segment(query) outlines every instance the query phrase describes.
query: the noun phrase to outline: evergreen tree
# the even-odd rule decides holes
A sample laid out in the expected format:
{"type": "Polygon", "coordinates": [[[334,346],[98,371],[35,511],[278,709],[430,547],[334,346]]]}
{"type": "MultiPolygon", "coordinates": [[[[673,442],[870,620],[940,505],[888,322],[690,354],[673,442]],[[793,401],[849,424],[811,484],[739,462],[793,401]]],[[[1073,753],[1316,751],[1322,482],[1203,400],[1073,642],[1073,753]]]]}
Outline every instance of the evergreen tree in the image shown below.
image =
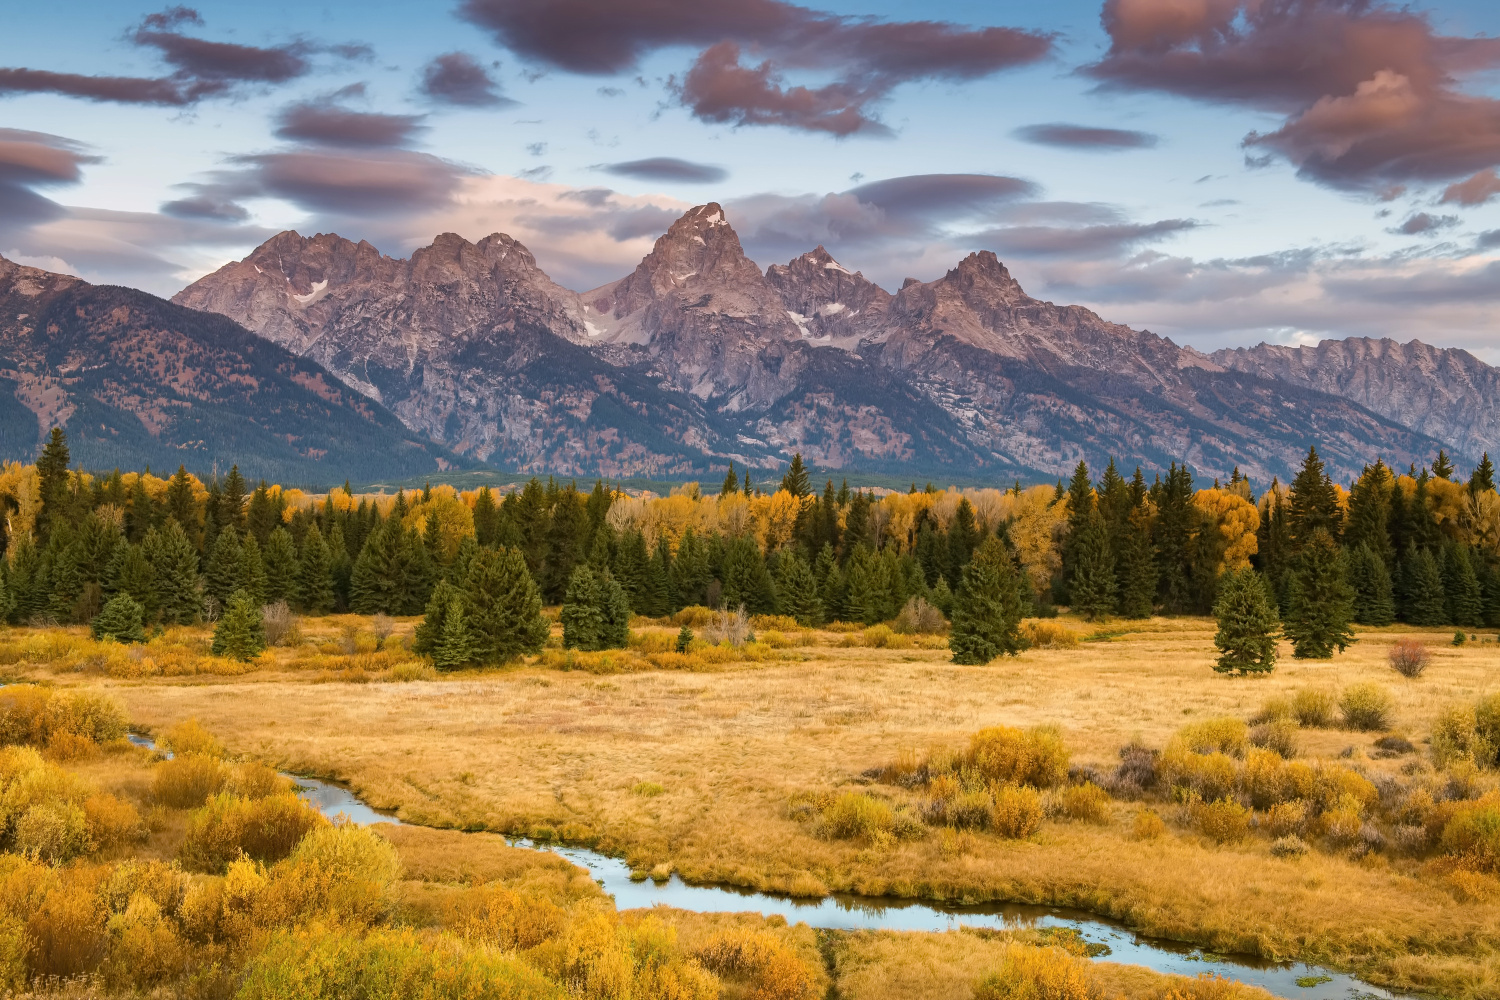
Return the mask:
{"type": "Polygon", "coordinates": [[[1432,464],[1432,475],[1436,478],[1451,481],[1454,473],[1454,468],[1444,448],[1440,448],[1438,453],[1432,464]]]}
{"type": "Polygon", "coordinates": [[[845,613],[845,579],[836,557],[831,543],[825,543],[813,565],[813,573],[818,584],[820,600],[826,620],[847,620],[845,613]]]}
{"type": "Polygon", "coordinates": [[[495,502],[493,493],[489,485],[480,487],[473,509],[473,517],[476,541],[480,546],[489,547],[496,545],[499,529],[500,511],[495,502]]]}
{"type": "Polygon", "coordinates": [[[222,486],[219,512],[222,520],[218,527],[221,531],[226,528],[232,527],[239,531],[244,529],[245,523],[246,484],[236,465],[233,465],[222,486]]]}
{"type": "Polygon", "coordinates": [[[774,611],[776,599],[775,589],[759,547],[752,537],[740,537],[730,542],[726,550],[720,576],[722,587],[722,600],[725,607],[734,609],[742,605],[752,614],[767,614],[774,611]]]}
{"type": "Polygon", "coordinates": [[[687,625],[683,625],[678,634],[675,644],[675,650],[679,653],[684,653],[688,652],[695,637],[691,628],[687,625]]]}
{"type": "Polygon", "coordinates": [[[303,538],[301,556],[298,564],[294,590],[296,603],[304,613],[315,615],[328,614],[337,604],[329,548],[317,526],[313,524],[303,538]]]}
{"type": "Polygon", "coordinates": [[[871,503],[869,497],[857,490],[849,501],[842,541],[841,560],[846,562],[857,547],[862,545],[869,546],[871,539],[870,511],[871,503]]]}
{"type": "Polygon", "coordinates": [[[1122,541],[1122,548],[1117,561],[1117,575],[1120,581],[1119,604],[1120,613],[1127,618],[1142,619],[1151,617],[1157,588],[1157,568],[1151,544],[1151,530],[1149,510],[1145,504],[1144,485],[1140,481],[1140,469],[1136,470],[1137,485],[1141,486],[1141,497],[1132,507],[1122,541]]]}
{"type": "Polygon", "coordinates": [[[214,655],[247,662],[259,655],[267,647],[260,606],[254,597],[242,591],[236,591],[231,596],[224,614],[215,628],[211,649],[214,655]]]}
{"type": "Polygon", "coordinates": [[[266,600],[266,576],[258,542],[253,534],[246,534],[241,542],[238,585],[236,589],[241,590],[251,599],[259,604],[264,604],[266,600]]]}
{"type": "Polygon", "coordinates": [[[63,518],[68,504],[68,489],[70,456],[65,433],[58,427],[54,427],[48,440],[35,464],[39,481],[39,497],[41,504],[36,521],[36,529],[41,540],[48,540],[54,522],[63,518]]]}
{"type": "Polygon", "coordinates": [[[144,643],[146,639],[143,626],[143,607],[127,594],[121,593],[107,601],[100,612],[92,621],[90,627],[92,637],[97,640],[107,637],[123,643],[144,643]]]}
{"type": "Polygon", "coordinates": [[[50,593],[44,611],[56,622],[64,623],[72,621],[83,589],[83,580],[79,571],[80,549],[76,542],[76,534],[64,520],[59,519],[53,525],[43,557],[50,593]]]}
{"type": "Polygon", "coordinates": [[[820,502],[818,511],[820,523],[816,544],[809,552],[819,552],[824,545],[830,545],[836,552],[840,544],[841,530],[839,523],[840,506],[830,478],[826,483],[825,490],[820,502]]]}
{"type": "Polygon", "coordinates": [[[1360,624],[1378,626],[1391,624],[1395,619],[1395,605],[1392,579],[1386,563],[1367,542],[1348,551],[1349,582],[1354,592],[1352,620],[1360,624]]]}
{"type": "Polygon", "coordinates": [[[954,596],[945,578],[939,577],[937,584],[933,587],[929,599],[931,604],[943,613],[945,617],[951,618],[953,612],[954,596]]]}
{"type": "Polygon", "coordinates": [[[1116,585],[1114,561],[1109,548],[1109,540],[1104,520],[1098,510],[1090,510],[1085,518],[1073,545],[1074,566],[1070,589],[1071,606],[1075,612],[1083,613],[1088,621],[1103,620],[1114,610],[1116,585]]]}
{"type": "Polygon", "coordinates": [[[165,624],[191,624],[197,621],[203,609],[203,601],[199,588],[197,550],[175,518],[168,518],[161,527],[148,533],[142,544],[142,553],[152,568],[154,577],[154,606],[165,624]]]}
{"type": "Polygon", "coordinates": [[[1258,548],[1255,563],[1269,584],[1283,613],[1287,607],[1285,599],[1285,582],[1292,554],[1292,545],[1287,519],[1287,503],[1281,492],[1279,481],[1273,477],[1271,487],[1263,497],[1260,510],[1260,522],[1257,533],[1258,548]]]}
{"type": "Polygon", "coordinates": [[[455,669],[474,660],[473,639],[463,615],[465,598],[462,589],[447,581],[440,581],[434,588],[426,606],[423,620],[415,628],[411,648],[413,652],[432,657],[438,669],[455,669]],[[456,628],[450,625],[455,616],[462,623],[456,628]],[[441,655],[442,665],[437,664],[441,655]]]}
{"type": "Polygon", "coordinates": [[[981,539],[973,506],[967,497],[961,497],[958,503],[948,531],[948,549],[949,565],[946,575],[950,590],[958,588],[963,568],[969,561],[981,539]]]}
{"type": "Polygon", "coordinates": [[[679,606],[705,605],[707,586],[712,577],[708,564],[706,549],[692,529],[688,527],[679,543],[677,553],[670,566],[673,590],[679,606]]]}
{"type": "Polygon", "coordinates": [[[476,659],[477,654],[475,636],[469,627],[464,602],[452,603],[445,617],[441,635],[432,653],[434,667],[441,671],[460,669],[476,659]]]}
{"type": "Polygon", "coordinates": [[[1395,553],[1390,534],[1391,495],[1395,487],[1394,477],[1381,460],[1373,466],[1367,466],[1352,488],[1349,499],[1349,507],[1343,542],[1346,549],[1351,552],[1366,544],[1385,564],[1388,570],[1395,563],[1395,553]]]}
{"type": "Polygon", "coordinates": [[[1306,545],[1316,531],[1323,530],[1336,542],[1342,530],[1342,516],[1335,487],[1326,473],[1324,464],[1317,454],[1315,447],[1311,448],[1291,486],[1291,494],[1288,512],[1288,527],[1294,545],[1300,547],[1306,545]]]}
{"type": "Polygon", "coordinates": [[[588,564],[581,564],[573,572],[560,613],[564,647],[588,651],[603,648],[604,614],[601,608],[602,598],[599,578],[588,564]]]}
{"type": "Polygon", "coordinates": [[[1341,652],[1355,641],[1350,625],[1353,613],[1354,592],[1347,582],[1347,571],[1344,557],[1326,529],[1319,527],[1305,538],[1288,580],[1288,597],[1289,611],[1285,621],[1285,633],[1293,644],[1294,656],[1299,659],[1324,659],[1332,657],[1335,647],[1341,652]]]}
{"type": "Polygon", "coordinates": [[[8,595],[6,603],[9,609],[8,620],[15,624],[24,624],[43,611],[47,597],[48,585],[42,554],[30,533],[21,535],[14,543],[5,582],[8,595]]]}
{"type": "Polygon", "coordinates": [[[629,622],[631,613],[628,599],[622,587],[606,571],[600,579],[601,609],[602,618],[601,631],[602,648],[628,648],[630,635],[629,622]]]}
{"type": "Polygon", "coordinates": [[[795,497],[800,498],[808,496],[811,492],[809,477],[803,463],[802,457],[799,452],[794,455],[787,472],[781,482],[781,489],[785,490],[795,497]]]}
{"type": "Polygon", "coordinates": [[[1421,626],[1434,626],[1444,624],[1447,617],[1447,604],[1441,569],[1436,559],[1428,548],[1418,549],[1413,546],[1408,548],[1403,564],[1403,618],[1410,624],[1421,626]]]}
{"type": "Polygon", "coordinates": [[[636,614],[649,614],[646,586],[649,559],[643,535],[638,529],[624,533],[615,553],[612,568],[613,576],[625,591],[636,614]]]}
{"type": "Polygon", "coordinates": [[[778,567],[777,591],[780,613],[791,617],[804,627],[813,627],[823,624],[823,608],[817,581],[811,568],[799,553],[794,552],[783,558],[778,567]]]}
{"type": "Polygon", "coordinates": [[[1495,472],[1494,466],[1487,452],[1485,452],[1480,463],[1475,469],[1469,481],[1469,490],[1473,494],[1492,492],[1496,489],[1494,476],[1495,472]]]}
{"type": "Polygon", "coordinates": [[[126,533],[129,540],[138,543],[143,540],[146,534],[156,523],[156,511],[145,485],[145,476],[137,473],[131,490],[129,504],[126,514],[126,533]]]}
{"type": "Polygon", "coordinates": [[[571,486],[565,490],[560,491],[553,504],[547,535],[547,552],[543,576],[537,580],[548,602],[560,602],[563,597],[574,566],[588,558],[588,551],[585,547],[591,540],[592,532],[589,525],[585,499],[571,486]]]}
{"type": "Polygon", "coordinates": [[[341,526],[336,523],[330,528],[327,542],[329,557],[329,571],[334,590],[335,609],[349,608],[350,604],[351,581],[353,564],[341,526]]]}
{"type": "Polygon", "coordinates": [[[167,488],[165,502],[165,514],[176,519],[185,529],[196,527],[198,520],[196,503],[190,478],[184,466],[179,464],[179,469],[172,477],[167,488]]]}
{"type": "Polygon", "coordinates": [[[299,562],[295,544],[290,533],[283,527],[278,526],[270,532],[261,558],[265,575],[265,603],[296,599],[299,568],[299,562]]]}
{"type": "Polygon", "coordinates": [[[879,623],[885,599],[881,591],[878,563],[863,546],[858,546],[850,557],[844,575],[843,613],[847,620],[867,625],[879,623]]]}
{"type": "Polygon", "coordinates": [[[131,544],[122,537],[117,543],[106,568],[103,584],[105,594],[112,598],[121,595],[127,596],[140,606],[146,620],[155,619],[155,572],[151,563],[146,557],[141,546],[131,544]]]}
{"type": "Polygon", "coordinates": [[[644,590],[645,602],[650,618],[673,614],[677,609],[674,589],[672,585],[670,545],[665,536],[659,538],[647,566],[644,590]]]}
{"type": "Polygon", "coordinates": [[[1451,542],[1444,551],[1443,568],[1444,586],[1448,624],[1472,628],[1484,625],[1484,605],[1482,591],[1467,549],[1451,542]]]}
{"type": "Polygon", "coordinates": [[[1019,631],[1022,609],[1019,576],[1013,556],[999,538],[991,537],[983,543],[963,571],[961,586],[954,602],[950,640],[954,664],[986,664],[1002,654],[1017,655],[1027,646],[1019,631]]]}
{"type": "Polygon", "coordinates": [[[1417,476],[1414,493],[1405,507],[1406,541],[1419,547],[1436,551],[1440,549],[1443,537],[1434,512],[1431,499],[1430,478],[1425,469],[1417,476]]]}
{"type": "Polygon", "coordinates": [[[230,595],[241,587],[242,561],[242,548],[238,534],[234,528],[226,526],[219,534],[207,562],[205,573],[208,593],[219,602],[220,607],[226,606],[230,595]]]}
{"type": "Polygon", "coordinates": [[[1192,605],[1192,533],[1195,519],[1192,484],[1193,478],[1185,466],[1179,468],[1174,462],[1169,469],[1167,478],[1161,489],[1157,517],[1154,525],[1158,572],[1158,590],[1165,609],[1171,613],[1186,613],[1192,605]]]}
{"type": "Polygon", "coordinates": [[[1218,627],[1214,640],[1215,646],[1221,651],[1214,668],[1219,672],[1271,672],[1276,662],[1277,639],[1280,627],[1276,610],[1264,580],[1257,572],[1248,568],[1226,573],[1218,585],[1214,613],[1218,627]]]}
{"type": "Polygon", "coordinates": [[[739,491],[739,481],[735,471],[732,459],[729,464],[725,479],[721,487],[720,496],[726,496],[734,494],[739,491]]]}
{"type": "Polygon", "coordinates": [[[496,663],[522,655],[539,653],[549,635],[550,625],[542,615],[540,593],[519,550],[509,547],[503,550],[485,549],[476,553],[470,565],[463,589],[465,600],[461,610],[472,639],[474,659],[482,663],[496,663]]]}

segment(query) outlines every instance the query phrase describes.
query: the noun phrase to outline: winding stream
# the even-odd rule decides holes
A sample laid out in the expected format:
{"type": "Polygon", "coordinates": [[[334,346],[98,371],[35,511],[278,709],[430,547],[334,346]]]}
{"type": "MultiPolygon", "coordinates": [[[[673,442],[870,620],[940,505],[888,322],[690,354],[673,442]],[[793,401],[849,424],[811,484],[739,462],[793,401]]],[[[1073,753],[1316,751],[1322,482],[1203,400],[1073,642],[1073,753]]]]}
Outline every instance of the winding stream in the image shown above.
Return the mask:
{"type": "MultiPolygon", "coordinates": [[[[625,861],[589,849],[510,838],[512,846],[553,852],[586,869],[622,910],[664,905],[699,912],[757,912],[765,916],[780,915],[790,923],[802,922],[819,929],[941,932],[967,927],[1000,929],[1065,928],[1078,932],[1087,943],[1104,945],[1108,950],[1096,957],[1110,961],[1144,966],[1159,972],[1189,976],[1212,973],[1263,988],[1278,996],[1306,1000],[1405,1000],[1407,995],[1372,986],[1348,974],[1302,963],[1275,963],[1248,956],[1214,954],[1186,944],[1139,935],[1120,924],[1083,911],[1022,904],[943,905],[906,900],[839,893],[819,899],[800,899],[733,886],[688,884],[675,874],[665,881],[634,880],[625,861]]],[[[341,814],[357,825],[402,824],[394,815],[371,808],[346,787],[314,778],[284,774],[296,784],[297,795],[331,818],[341,814]]],[[[133,732],[128,738],[134,744],[155,751],[153,740],[133,732]]]]}

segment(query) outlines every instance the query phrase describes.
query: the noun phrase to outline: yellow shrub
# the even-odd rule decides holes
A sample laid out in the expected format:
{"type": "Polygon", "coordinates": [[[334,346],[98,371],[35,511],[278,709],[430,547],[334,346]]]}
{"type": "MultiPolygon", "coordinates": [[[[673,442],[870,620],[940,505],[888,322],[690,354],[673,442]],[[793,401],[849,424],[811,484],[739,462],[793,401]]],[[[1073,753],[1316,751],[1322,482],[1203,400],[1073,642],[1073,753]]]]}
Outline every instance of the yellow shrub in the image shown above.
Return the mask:
{"type": "Polygon", "coordinates": [[[506,949],[530,949],[560,934],[568,919],[565,911],[551,900],[516,892],[493,883],[466,889],[449,899],[446,905],[445,924],[466,939],[491,943],[506,949]]]}
{"type": "Polygon", "coordinates": [[[1456,809],[1444,828],[1441,838],[1441,848],[1444,853],[1457,860],[1460,865],[1471,870],[1490,873],[1500,872],[1500,796],[1491,793],[1475,802],[1466,804],[1456,809]]]}
{"type": "Polygon", "coordinates": [[[100,891],[101,900],[111,913],[123,913],[132,899],[142,894],[153,901],[161,912],[174,916],[180,911],[189,885],[188,879],[176,865],[154,860],[140,860],[130,859],[112,868],[100,891]]]}
{"type": "Polygon", "coordinates": [[[225,747],[214,737],[195,719],[190,719],[167,728],[158,742],[159,747],[178,756],[197,755],[222,759],[225,753],[225,747]]]}
{"type": "Polygon", "coordinates": [[[104,910],[100,905],[93,880],[94,872],[86,869],[70,868],[63,871],[60,878],[43,896],[39,905],[26,916],[26,932],[31,944],[29,964],[33,973],[42,976],[74,977],[93,971],[103,959],[108,943],[104,910]]]}
{"type": "Polygon", "coordinates": [[[1161,756],[1158,767],[1162,779],[1181,796],[1191,792],[1209,801],[1224,797],[1234,790],[1239,780],[1239,772],[1234,759],[1221,752],[1199,754],[1172,744],[1161,756]]]}
{"type": "Polygon", "coordinates": [[[144,840],[147,831],[139,813],[133,805],[113,795],[100,793],[89,796],[82,805],[90,838],[95,848],[108,850],[144,840]]]}
{"type": "Polygon", "coordinates": [[[694,954],[706,969],[728,978],[747,981],[751,988],[748,994],[754,1000],[817,1000],[822,994],[818,978],[788,945],[769,932],[745,928],[736,928],[715,933],[694,954]]]}
{"type": "Polygon", "coordinates": [[[1017,728],[1001,726],[981,730],[970,739],[969,761],[979,774],[991,781],[1010,782],[1046,788],[1062,783],[1067,777],[1069,757],[1058,730],[1052,727],[1039,727],[1026,731],[1017,728]]]}
{"type": "Polygon", "coordinates": [[[773,630],[785,633],[792,633],[801,631],[801,627],[794,617],[782,615],[755,615],[750,618],[751,627],[758,632],[773,630]]]}
{"type": "Polygon", "coordinates": [[[1088,960],[1071,956],[1059,948],[1041,948],[1010,944],[1005,949],[999,969],[980,980],[974,987],[972,1000],[1099,1000],[1104,995],[1094,980],[1088,960]]]}
{"type": "Polygon", "coordinates": [[[190,817],[181,852],[184,861],[189,867],[208,872],[221,872],[242,853],[255,861],[272,862],[288,856],[305,835],[328,822],[316,809],[289,792],[252,800],[225,793],[214,796],[190,817]]]}
{"type": "Polygon", "coordinates": [[[136,894],[130,901],[125,911],[109,919],[108,928],[113,942],[109,961],[105,974],[106,981],[118,987],[148,988],[180,975],[187,969],[187,948],[177,932],[175,923],[163,915],[157,903],[145,894],[136,894]]]}
{"type": "Polygon", "coordinates": [[[1388,728],[1395,707],[1393,698],[1384,686],[1371,683],[1358,683],[1352,685],[1344,691],[1339,701],[1339,706],[1346,725],[1350,728],[1363,731],[1370,731],[1388,728]]]}
{"type": "Polygon", "coordinates": [[[272,767],[264,763],[251,761],[231,766],[227,773],[224,790],[238,796],[249,799],[257,799],[292,791],[293,782],[280,774],[272,767]]]}
{"type": "Polygon", "coordinates": [[[1345,767],[1320,762],[1314,769],[1316,777],[1313,795],[1315,799],[1325,810],[1335,808],[1347,798],[1352,801],[1354,808],[1362,815],[1379,801],[1379,791],[1367,778],[1345,767]]]}
{"type": "Polygon", "coordinates": [[[123,737],[126,731],[125,716],[118,704],[108,696],[92,691],[58,692],[32,685],[10,685],[0,690],[0,743],[45,747],[57,740],[63,756],[72,755],[82,746],[103,744],[123,737]]]}
{"type": "Polygon", "coordinates": [[[633,650],[646,654],[672,652],[676,649],[676,635],[668,632],[637,630],[630,635],[629,647],[633,650]]]}
{"type": "Polygon", "coordinates": [[[1238,843],[1248,835],[1251,812],[1229,797],[1212,802],[1194,801],[1188,806],[1193,826],[1198,832],[1220,844],[1238,843]]]}
{"type": "Polygon", "coordinates": [[[1079,641],[1079,635],[1060,623],[1046,620],[1036,620],[1022,623],[1021,629],[1022,635],[1033,649],[1066,649],[1077,648],[1079,641]]]}
{"type": "Polygon", "coordinates": [[[1267,750],[1255,748],[1248,751],[1240,775],[1240,786],[1256,807],[1264,809],[1284,799],[1286,795],[1284,777],[1285,766],[1280,754],[1267,750]]]}
{"type": "Polygon", "coordinates": [[[845,792],[823,810],[819,826],[822,834],[830,839],[853,839],[861,837],[873,837],[881,833],[890,831],[894,825],[894,813],[888,804],[865,793],[845,792]]]}
{"type": "Polygon", "coordinates": [[[1274,803],[1264,815],[1264,825],[1268,833],[1273,837],[1282,837],[1300,833],[1305,829],[1308,813],[1307,803],[1302,800],[1274,803]]]}
{"type": "Polygon", "coordinates": [[[14,832],[14,846],[18,853],[52,864],[60,864],[92,850],[87,817],[81,807],[67,802],[48,802],[30,806],[16,822],[14,832]]]}
{"type": "Polygon", "coordinates": [[[1242,719],[1223,717],[1188,725],[1179,730],[1172,741],[1200,755],[1219,752],[1238,757],[1245,753],[1247,746],[1248,726],[1242,719]]]}
{"type": "Polygon", "coordinates": [[[671,624],[680,627],[685,625],[696,630],[713,623],[716,619],[717,612],[707,607],[695,605],[684,608],[671,617],[671,624]]]}
{"type": "Polygon", "coordinates": [[[1319,825],[1327,839],[1337,845],[1351,844],[1358,838],[1362,824],[1361,809],[1359,801],[1352,795],[1344,794],[1319,818],[1319,825]]]}
{"type": "Polygon", "coordinates": [[[350,825],[323,825],[304,837],[289,857],[272,869],[272,884],[268,892],[274,896],[272,903],[284,922],[296,915],[322,914],[328,918],[366,924],[383,917],[392,905],[391,889],[401,873],[400,860],[391,844],[369,829],[350,825]]]}
{"type": "Polygon", "coordinates": [[[1040,794],[1032,787],[1008,784],[999,787],[994,791],[990,817],[990,826],[997,833],[1006,838],[1021,839],[1029,836],[1040,827],[1043,817],[1043,810],[1040,794]]]}
{"type": "Polygon", "coordinates": [[[218,758],[190,753],[156,764],[153,782],[153,794],[160,803],[173,808],[194,808],[201,805],[210,797],[222,790],[229,777],[229,768],[218,758]]]}
{"type": "Polygon", "coordinates": [[[1064,791],[1062,807],[1064,813],[1070,818],[1094,823],[1105,824],[1109,822],[1111,814],[1109,794],[1089,781],[1081,785],[1069,787],[1064,791]]]}
{"type": "Polygon", "coordinates": [[[1336,700],[1335,695],[1327,690],[1315,688],[1304,688],[1297,691],[1292,700],[1292,712],[1299,724],[1305,727],[1322,728],[1331,725],[1336,700]]]}
{"type": "Polygon", "coordinates": [[[1156,840],[1166,833],[1166,824],[1154,810],[1145,809],[1136,813],[1132,828],[1132,837],[1137,840],[1156,840]]]}
{"type": "Polygon", "coordinates": [[[428,681],[436,680],[438,676],[437,672],[431,664],[424,661],[404,661],[393,666],[390,671],[390,679],[399,682],[428,681]]]}

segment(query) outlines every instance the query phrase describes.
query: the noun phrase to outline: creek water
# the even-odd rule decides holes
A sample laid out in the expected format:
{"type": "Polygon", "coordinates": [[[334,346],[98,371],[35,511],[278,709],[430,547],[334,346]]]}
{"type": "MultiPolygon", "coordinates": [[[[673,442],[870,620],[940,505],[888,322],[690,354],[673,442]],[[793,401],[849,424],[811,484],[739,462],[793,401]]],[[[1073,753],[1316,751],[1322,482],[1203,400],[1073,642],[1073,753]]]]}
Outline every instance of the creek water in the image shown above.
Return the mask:
{"type": "MultiPolygon", "coordinates": [[[[838,893],[819,899],[801,899],[734,886],[688,884],[675,874],[663,882],[635,879],[627,862],[589,849],[511,838],[512,846],[555,853],[586,869],[621,910],[664,905],[697,912],[754,912],[821,929],[942,932],[966,927],[998,929],[1053,928],[1073,930],[1087,943],[1106,946],[1097,957],[1108,961],[1139,965],[1164,973],[1192,976],[1208,973],[1231,978],[1295,1000],[1405,1000],[1406,995],[1369,985],[1346,973],[1303,963],[1273,963],[1250,956],[1215,954],[1187,944],[1142,936],[1115,922],[1082,911],[1018,904],[941,905],[916,901],[838,893]]],[[[287,773],[299,796],[330,818],[342,815],[357,825],[402,822],[395,815],[372,808],[341,784],[287,773]]],[[[153,740],[134,732],[127,737],[134,745],[156,750],[153,740]]]]}

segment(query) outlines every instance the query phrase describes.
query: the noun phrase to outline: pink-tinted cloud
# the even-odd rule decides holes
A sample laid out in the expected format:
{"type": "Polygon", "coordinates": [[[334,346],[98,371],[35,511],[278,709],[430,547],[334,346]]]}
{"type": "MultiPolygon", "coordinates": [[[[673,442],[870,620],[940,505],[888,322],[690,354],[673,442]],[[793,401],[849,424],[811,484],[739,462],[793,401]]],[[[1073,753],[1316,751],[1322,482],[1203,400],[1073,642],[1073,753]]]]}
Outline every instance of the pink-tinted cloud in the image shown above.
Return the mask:
{"type": "Polygon", "coordinates": [[[1443,203],[1454,203],[1467,206],[1484,204],[1500,192],[1500,176],[1493,167],[1477,172],[1465,180],[1450,185],[1445,191],[1442,199],[1443,203]]]}
{"type": "Polygon", "coordinates": [[[683,103],[703,120],[736,124],[772,124],[839,135],[882,131],[874,109],[897,85],[916,80],[972,80],[1047,57],[1053,47],[1050,35],[999,27],[971,28],[935,21],[889,22],[830,14],[778,0],[521,0],[464,0],[459,9],[467,19],[491,31],[499,42],[525,58],[575,73],[609,75],[630,70],[647,54],[673,45],[700,48],[700,55],[673,89],[683,103]],[[786,82],[787,72],[811,70],[833,79],[815,87],[786,82]],[[741,52],[751,53],[752,65],[741,64],[741,52]]]}
{"type": "Polygon", "coordinates": [[[464,107],[497,107],[516,103],[502,95],[498,86],[483,67],[471,56],[462,52],[451,52],[436,57],[424,67],[421,91],[436,102],[464,107]]]}
{"type": "Polygon", "coordinates": [[[1500,163],[1500,101],[1464,91],[1464,75],[1500,66],[1500,39],[1440,36],[1424,15],[1374,0],[1106,0],[1102,17],[1112,45],[1103,59],[1085,70],[1109,87],[1158,90],[1203,100],[1237,103],[1286,115],[1280,129],[1246,138],[1246,146],[1283,155],[1307,178],[1336,187],[1393,196],[1406,185],[1450,181],[1500,163]]]}

